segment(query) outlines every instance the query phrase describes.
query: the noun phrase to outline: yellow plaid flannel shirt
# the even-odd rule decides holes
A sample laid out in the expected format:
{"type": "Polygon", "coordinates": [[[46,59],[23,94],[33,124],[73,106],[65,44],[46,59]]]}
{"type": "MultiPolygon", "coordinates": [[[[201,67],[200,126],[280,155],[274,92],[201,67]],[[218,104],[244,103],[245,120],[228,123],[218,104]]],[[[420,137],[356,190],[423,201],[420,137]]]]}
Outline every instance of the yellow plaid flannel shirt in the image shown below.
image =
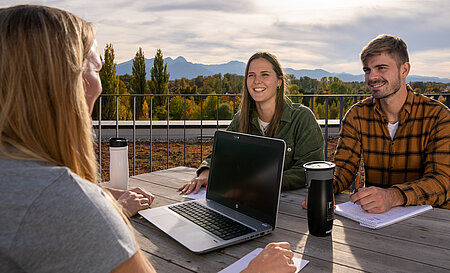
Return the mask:
{"type": "Polygon", "coordinates": [[[389,133],[387,116],[383,112],[379,100],[372,97],[366,99],[352,106],[344,117],[335,156],[336,170],[335,168],[334,189],[335,193],[348,189],[353,182],[358,169],[361,155],[364,163],[366,187],[371,186],[384,187],[397,187],[403,194],[406,201],[404,205],[430,204],[435,207],[450,209],[450,110],[440,102],[413,92],[408,85],[408,95],[400,113],[398,128],[392,141],[389,133]]]}

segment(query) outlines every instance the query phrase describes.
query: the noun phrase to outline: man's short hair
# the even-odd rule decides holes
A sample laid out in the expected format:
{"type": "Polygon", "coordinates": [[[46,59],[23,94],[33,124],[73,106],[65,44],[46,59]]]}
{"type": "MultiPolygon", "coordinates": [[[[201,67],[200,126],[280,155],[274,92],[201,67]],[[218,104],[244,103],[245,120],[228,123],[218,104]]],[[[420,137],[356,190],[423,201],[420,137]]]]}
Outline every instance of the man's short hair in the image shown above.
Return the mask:
{"type": "Polygon", "coordinates": [[[364,65],[371,56],[378,55],[382,53],[387,53],[397,61],[398,67],[406,62],[409,62],[409,58],[406,44],[401,38],[391,35],[383,34],[378,36],[367,44],[363,49],[360,55],[361,60],[364,65]]]}

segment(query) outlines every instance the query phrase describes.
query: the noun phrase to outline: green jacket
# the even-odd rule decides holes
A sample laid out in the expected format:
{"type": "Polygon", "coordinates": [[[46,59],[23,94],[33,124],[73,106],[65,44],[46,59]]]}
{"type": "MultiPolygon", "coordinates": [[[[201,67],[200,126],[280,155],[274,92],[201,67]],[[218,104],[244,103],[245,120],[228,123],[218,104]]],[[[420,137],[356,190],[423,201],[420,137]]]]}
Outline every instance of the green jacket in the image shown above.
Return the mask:
{"type": "MultiPolygon", "coordinates": [[[[305,180],[303,164],[311,161],[324,160],[324,141],[321,129],[316,120],[314,115],[310,109],[302,105],[293,104],[287,97],[284,104],[284,109],[278,129],[274,134],[274,138],[283,139],[286,143],[286,148],[283,177],[282,180],[282,190],[287,190],[305,187],[305,180]]],[[[250,130],[250,134],[257,135],[263,135],[258,122],[256,112],[251,121],[250,130]]],[[[239,132],[239,113],[237,113],[226,130],[239,132]]],[[[198,175],[204,168],[209,168],[211,156],[210,154],[202,163],[197,171],[198,175]]]]}

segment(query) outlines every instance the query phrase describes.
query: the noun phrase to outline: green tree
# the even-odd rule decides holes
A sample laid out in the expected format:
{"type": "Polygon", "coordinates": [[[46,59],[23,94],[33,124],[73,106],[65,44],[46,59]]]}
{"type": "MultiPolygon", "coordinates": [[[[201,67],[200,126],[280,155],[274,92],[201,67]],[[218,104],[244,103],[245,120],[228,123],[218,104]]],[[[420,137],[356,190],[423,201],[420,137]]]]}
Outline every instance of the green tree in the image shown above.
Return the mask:
{"type": "MultiPolygon", "coordinates": [[[[167,71],[167,64],[164,63],[163,55],[161,49],[157,49],[156,55],[155,55],[153,67],[151,69],[151,78],[148,84],[152,94],[168,94],[168,84],[170,75],[167,71]]],[[[154,101],[155,107],[165,105],[166,99],[165,97],[154,97],[154,101]]]]}
{"type": "Polygon", "coordinates": [[[169,109],[170,111],[170,118],[174,120],[182,120],[184,116],[185,98],[181,96],[175,96],[177,97],[173,97],[170,101],[169,109]]]}
{"type": "MultiPolygon", "coordinates": [[[[137,52],[133,61],[132,69],[132,73],[130,85],[131,93],[138,94],[145,94],[147,90],[146,80],[145,61],[144,53],[140,47],[137,52]]],[[[136,99],[136,115],[138,119],[146,118],[144,117],[148,114],[143,112],[143,107],[144,97],[138,96],[136,99]]]]}
{"type": "Polygon", "coordinates": [[[213,120],[217,118],[217,103],[218,97],[214,96],[209,96],[203,101],[202,108],[202,118],[205,119],[213,120]]]}
{"type": "MultiPolygon", "coordinates": [[[[131,120],[132,118],[132,112],[130,104],[130,98],[127,96],[123,96],[119,97],[119,119],[122,120],[131,120]]],[[[119,94],[124,94],[129,95],[129,93],[124,82],[119,79],[119,94]]]]}
{"type": "Polygon", "coordinates": [[[233,117],[232,112],[232,108],[229,103],[221,103],[218,110],[219,119],[221,120],[228,119],[232,119],[233,117]]]}
{"type": "MultiPolygon", "coordinates": [[[[104,50],[104,58],[101,57],[102,61],[102,68],[100,71],[100,77],[102,84],[102,89],[104,94],[119,94],[119,80],[116,74],[116,67],[117,65],[114,61],[115,57],[113,45],[111,44],[107,44],[104,50]]],[[[116,119],[116,97],[102,97],[102,119],[111,120],[116,119]]],[[[98,118],[98,102],[95,107],[92,115],[94,119],[98,118]]]]}

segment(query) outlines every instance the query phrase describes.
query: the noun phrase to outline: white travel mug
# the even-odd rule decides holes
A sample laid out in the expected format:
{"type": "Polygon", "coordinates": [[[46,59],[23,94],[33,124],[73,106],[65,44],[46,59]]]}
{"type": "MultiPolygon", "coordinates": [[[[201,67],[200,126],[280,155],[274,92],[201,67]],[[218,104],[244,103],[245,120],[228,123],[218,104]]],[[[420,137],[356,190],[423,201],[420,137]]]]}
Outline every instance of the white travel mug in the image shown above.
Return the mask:
{"type": "Polygon", "coordinates": [[[118,189],[127,190],[128,186],[129,171],[128,162],[128,149],[127,140],[123,138],[112,138],[109,140],[110,144],[110,187],[118,189]]]}

